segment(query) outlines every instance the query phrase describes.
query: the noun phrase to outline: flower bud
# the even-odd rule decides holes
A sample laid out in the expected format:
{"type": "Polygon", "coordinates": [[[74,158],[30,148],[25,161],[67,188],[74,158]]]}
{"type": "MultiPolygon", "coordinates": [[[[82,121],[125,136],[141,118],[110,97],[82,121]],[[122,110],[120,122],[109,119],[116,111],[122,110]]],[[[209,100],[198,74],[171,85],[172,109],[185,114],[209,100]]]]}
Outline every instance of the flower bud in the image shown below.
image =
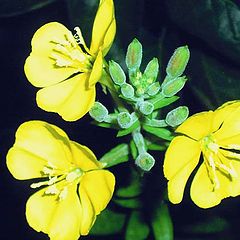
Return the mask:
{"type": "Polygon", "coordinates": [[[159,68],[158,60],[157,58],[153,58],[147,65],[147,66],[144,72],[144,75],[147,80],[150,84],[154,82],[155,82],[156,79],[158,74],[159,68]]]}
{"type": "Polygon", "coordinates": [[[177,48],[174,52],[169,61],[166,70],[167,74],[171,76],[173,78],[179,77],[184,71],[189,60],[190,54],[190,52],[187,46],[184,46],[177,48]]]}
{"type": "Polygon", "coordinates": [[[104,120],[108,115],[108,111],[106,107],[99,102],[95,102],[92,108],[90,109],[89,113],[92,118],[99,122],[105,121],[104,120]]]}
{"type": "Polygon", "coordinates": [[[117,117],[117,120],[120,127],[125,129],[130,127],[132,124],[132,116],[127,112],[120,112],[117,117]]]}
{"type": "Polygon", "coordinates": [[[150,171],[153,166],[154,166],[155,162],[155,160],[149,153],[145,152],[140,154],[139,154],[136,160],[135,159],[135,164],[141,168],[142,170],[146,171],[150,171]]]}
{"type": "Polygon", "coordinates": [[[134,70],[137,70],[139,68],[142,60],[142,46],[140,42],[135,38],[129,45],[127,50],[126,59],[126,64],[128,68],[128,69],[136,71],[134,70]]]}
{"type": "Polygon", "coordinates": [[[130,84],[126,83],[122,85],[121,88],[121,92],[124,97],[128,98],[132,98],[134,95],[134,89],[130,84]]]}
{"type": "Polygon", "coordinates": [[[159,82],[155,82],[149,86],[147,90],[147,94],[150,96],[155,96],[159,91],[160,90],[160,86],[159,82]]]}
{"type": "Polygon", "coordinates": [[[152,113],[154,109],[154,105],[151,103],[147,101],[142,101],[144,102],[140,102],[139,107],[140,112],[145,115],[148,115],[152,113]]]}
{"type": "Polygon", "coordinates": [[[109,63],[109,71],[112,79],[115,84],[120,85],[120,86],[126,82],[126,76],[123,70],[119,64],[112,60],[109,63]]]}
{"type": "Polygon", "coordinates": [[[165,120],[168,125],[174,127],[178,126],[179,125],[184,122],[187,118],[189,114],[189,112],[188,107],[184,106],[180,106],[175,109],[169,112],[167,115],[165,120]]]}
{"type": "Polygon", "coordinates": [[[171,97],[175,95],[177,93],[184,87],[185,83],[187,80],[188,79],[184,76],[182,77],[178,77],[172,80],[167,82],[167,83],[162,86],[162,94],[166,97],[171,97]]]}

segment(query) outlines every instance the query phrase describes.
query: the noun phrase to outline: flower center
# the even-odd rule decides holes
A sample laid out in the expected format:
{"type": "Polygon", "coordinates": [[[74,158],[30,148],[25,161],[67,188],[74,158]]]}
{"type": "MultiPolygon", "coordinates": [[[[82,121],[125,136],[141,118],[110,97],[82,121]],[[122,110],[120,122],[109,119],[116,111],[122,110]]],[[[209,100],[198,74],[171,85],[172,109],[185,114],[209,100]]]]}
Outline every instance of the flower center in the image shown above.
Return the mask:
{"type": "Polygon", "coordinates": [[[237,177],[237,174],[232,165],[229,159],[226,158],[221,152],[221,148],[217,143],[213,136],[212,135],[208,135],[200,140],[201,148],[201,149],[203,153],[204,162],[206,165],[208,172],[210,178],[213,185],[213,191],[214,191],[220,188],[219,174],[222,174],[226,176],[231,179],[237,177]]]}
{"type": "Polygon", "coordinates": [[[69,171],[65,173],[59,174],[59,171],[55,168],[51,166],[45,166],[42,171],[43,175],[49,178],[48,179],[48,180],[36,183],[31,184],[32,189],[33,188],[38,188],[42,186],[47,186],[47,187],[44,193],[47,195],[56,195],[58,196],[58,200],[62,200],[66,198],[68,190],[67,188],[69,184],[77,183],[79,182],[81,177],[84,173],[80,168],[73,168],[69,171]]]}
{"type": "Polygon", "coordinates": [[[81,33],[80,28],[77,27],[75,28],[76,34],[73,36],[71,32],[69,30],[69,33],[65,35],[65,39],[55,39],[51,42],[54,44],[53,50],[50,55],[51,59],[55,60],[55,67],[69,67],[73,68],[78,72],[87,72],[91,71],[93,58],[90,54],[88,49],[87,48],[81,33]]]}

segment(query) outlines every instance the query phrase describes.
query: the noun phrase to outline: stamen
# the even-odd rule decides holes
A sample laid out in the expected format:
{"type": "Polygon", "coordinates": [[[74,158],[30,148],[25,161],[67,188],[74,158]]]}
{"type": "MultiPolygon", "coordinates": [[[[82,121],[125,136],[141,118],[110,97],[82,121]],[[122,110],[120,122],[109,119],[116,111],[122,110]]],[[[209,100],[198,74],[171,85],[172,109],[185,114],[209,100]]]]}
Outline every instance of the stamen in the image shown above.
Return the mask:
{"type": "Polygon", "coordinates": [[[48,181],[41,181],[43,182],[34,183],[29,186],[32,188],[38,188],[45,185],[48,185],[48,181]]]}
{"type": "Polygon", "coordinates": [[[220,184],[220,183],[216,173],[216,168],[214,160],[211,154],[209,157],[209,164],[212,170],[213,176],[213,180],[214,186],[213,191],[217,190],[218,188],[219,190],[220,184]]]}
{"type": "Polygon", "coordinates": [[[72,182],[76,179],[82,176],[83,173],[81,169],[77,168],[75,169],[69,173],[68,173],[66,177],[66,181],[71,182],[72,182]]]}
{"type": "Polygon", "coordinates": [[[67,196],[68,191],[67,187],[64,187],[62,191],[60,193],[58,197],[59,197],[59,201],[60,201],[64,200],[67,196]]]}
{"type": "Polygon", "coordinates": [[[50,186],[45,190],[45,194],[49,194],[53,195],[58,194],[61,192],[59,191],[61,190],[57,189],[56,185],[52,185],[50,186]]]}

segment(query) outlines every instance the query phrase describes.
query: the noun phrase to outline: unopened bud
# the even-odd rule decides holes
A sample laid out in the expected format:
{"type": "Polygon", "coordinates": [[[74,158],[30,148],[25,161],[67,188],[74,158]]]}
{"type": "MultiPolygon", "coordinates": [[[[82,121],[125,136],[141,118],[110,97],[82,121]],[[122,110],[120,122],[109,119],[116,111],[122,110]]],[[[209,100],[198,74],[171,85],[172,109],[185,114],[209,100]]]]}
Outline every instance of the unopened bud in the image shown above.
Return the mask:
{"type": "Polygon", "coordinates": [[[149,153],[145,152],[140,154],[139,154],[136,160],[135,159],[135,164],[141,168],[142,170],[146,171],[150,171],[153,166],[154,166],[155,162],[155,160],[149,153]]]}
{"type": "Polygon", "coordinates": [[[140,42],[135,38],[129,45],[127,50],[126,59],[126,64],[128,68],[128,69],[133,70],[137,70],[140,66],[142,59],[142,46],[140,42]]]}
{"type": "Polygon", "coordinates": [[[109,62],[109,71],[112,79],[115,84],[120,85],[120,86],[126,82],[126,76],[123,70],[120,65],[112,60],[112,61],[109,62]]]}
{"type": "Polygon", "coordinates": [[[177,48],[174,52],[169,61],[166,70],[167,74],[171,76],[173,78],[179,77],[184,71],[189,60],[190,54],[190,52],[187,46],[184,46],[177,48]]]}
{"type": "Polygon", "coordinates": [[[189,114],[189,112],[188,107],[184,106],[180,106],[175,109],[169,112],[167,115],[165,120],[168,125],[174,127],[178,126],[179,125],[184,122],[187,118],[189,114]]]}
{"type": "Polygon", "coordinates": [[[157,77],[159,69],[158,59],[157,58],[153,58],[147,65],[145,71],[144,70],[144,75],[147,80],[147,82],[148,80],[150,84],[151,83],[155,81],[157,77]]]}
{"type": "Polygon", "coordinates": [[[104,120],[108,115],[108,111],[106,107],[102,104],[99,102],[95,102],[93,106],[90,110],[89,113],[92,118],[99,122],[105,121],[104,120]]]}
{"type": "Polygon", "coordinates": [[[150,96],[155,96],[159,91],[160,90],[160,86],[159,82],[155,82],[149,86],[147,90],[147,94],[150,96]]]}
{"type": "Polygon", "coordinates": [[[134,89],[130,84],[126,83],[122,85],[121,88],[121,92],[124,97],[128,98],[132,98],[134,95],[134,89]]]}
{"type": "Polygon", "coordinates": [[[182,77],[178,77],[172,80],[167,82],[167,83],[162,86],[162,94],[166,97],[171,97],[175,95],[177,93],[184,87],[185,83],[187,80],[188,79],[184,76],[182,77]]]}
{"type": "Polygon", "coordinates": [[[144,115],[148,115],[152,113],[154,109],[154,105],[151,103],[147,101],[144,101],[139,104],[139,108],[140,112],[144,114],[144,115]]]}
{"type": "Polygon", "coordinates": [[[120,127],[125,129],[130,127],[132,124],[132,119],[131,115],[127,112],[120,112],[117,117],[117,120],[120,127]]]}

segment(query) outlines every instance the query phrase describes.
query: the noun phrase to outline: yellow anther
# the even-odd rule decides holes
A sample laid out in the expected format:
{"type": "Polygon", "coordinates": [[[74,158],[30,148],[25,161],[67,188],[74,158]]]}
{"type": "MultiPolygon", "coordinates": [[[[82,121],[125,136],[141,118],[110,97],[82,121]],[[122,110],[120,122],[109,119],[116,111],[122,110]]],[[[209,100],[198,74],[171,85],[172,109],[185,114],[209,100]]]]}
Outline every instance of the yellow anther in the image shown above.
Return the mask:
{"type": "Polygon", "coordinates": [[[53,185],[49,186],[45,191],[45,194],[50,194],[54,195],[55,194],[59,194],[60,192],[59,188],[58,190],[56,186],[57,185],[53,185]]]}

